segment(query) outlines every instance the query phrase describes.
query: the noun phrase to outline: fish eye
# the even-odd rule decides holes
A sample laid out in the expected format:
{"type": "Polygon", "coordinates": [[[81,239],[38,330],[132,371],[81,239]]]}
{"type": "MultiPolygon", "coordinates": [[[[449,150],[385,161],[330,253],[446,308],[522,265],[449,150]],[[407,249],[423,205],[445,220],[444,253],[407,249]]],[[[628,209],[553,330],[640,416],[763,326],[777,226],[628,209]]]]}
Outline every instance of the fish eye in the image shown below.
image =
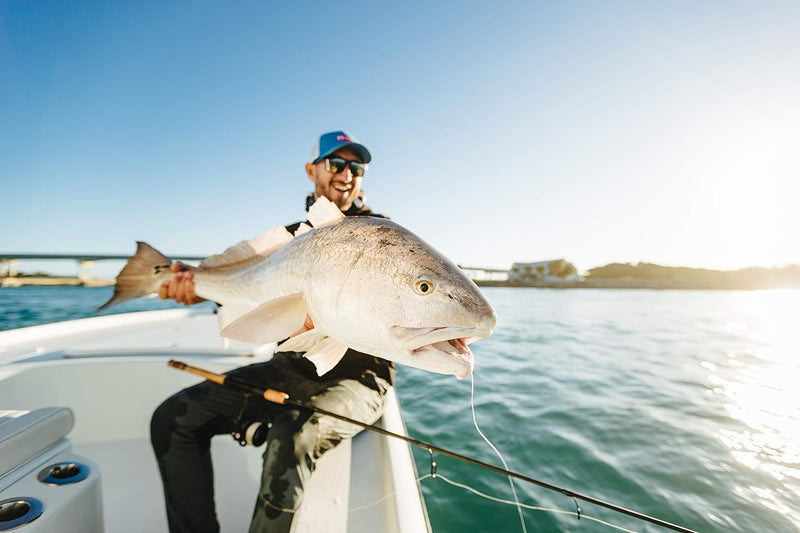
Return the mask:
{"type": "Polygon", "coordinates": [[[420,295],[427,295],[433,292],[434,288],[434,284],[430,281],[426,279],[417,280],[414,286],[415,292],[420,295]]]}

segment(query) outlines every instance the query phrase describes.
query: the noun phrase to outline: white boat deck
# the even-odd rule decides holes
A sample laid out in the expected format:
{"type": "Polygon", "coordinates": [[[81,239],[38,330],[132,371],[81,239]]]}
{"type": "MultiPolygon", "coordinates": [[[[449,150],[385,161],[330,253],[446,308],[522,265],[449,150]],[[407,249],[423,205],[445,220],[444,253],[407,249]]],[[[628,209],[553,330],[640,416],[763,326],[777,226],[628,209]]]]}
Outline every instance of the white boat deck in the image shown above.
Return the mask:
{"type": "MultiPolygon", "coordinates": [[[[74,412],[74,427],[68,436],[73,452],[98,465],[102,479],[102,506],[106,532],[166,532],[166,520],[159,476],[149,441],[149,420],[158,403],[178,390],[200,380],[195,376],[169,368],[165,363],[172,358],[219,372],[269,358],[275,346],[258,346],[234,342],[225,350],[217,332],[216,317],[207,309],[195,308],[108,316],[0,332],[0,409],[30,410],[55,406],[69,407],[74,412]]],[[[417,532],[430,530],[417,483],[410,451],[406,443],[365,431],[351,441],[347,441],[321,458],[293,531],[370,532],[417,532]]],[[[247,531],[260,478],[262,449],[240,447],[230,436],[219,436],[212,440],[218,517],[223,531],[247,531]]],[[[405,433],[394,391],[390,392],[381,425],[391,431],[405,433]]],[[[17,497],[10,475],[0,471],[0,501],[17,497]]],[[[28,532],[35,521],[19,530],[28,532]]],[[[40,465],[30,465],[34,476],[40,465]]]]}

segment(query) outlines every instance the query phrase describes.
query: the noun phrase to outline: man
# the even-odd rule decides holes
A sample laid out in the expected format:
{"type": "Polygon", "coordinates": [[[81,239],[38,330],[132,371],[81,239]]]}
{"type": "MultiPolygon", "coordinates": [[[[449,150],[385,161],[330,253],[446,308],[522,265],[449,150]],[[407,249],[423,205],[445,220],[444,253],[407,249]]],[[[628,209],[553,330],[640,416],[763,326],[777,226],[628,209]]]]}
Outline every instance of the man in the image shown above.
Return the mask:
{"type": "MultiPolygon", "coordinates": [[[[176,393],[157,408],[151,422],[151,439],[162,477],[170,532],[219,532],[214,505],[213,478],[209,449],[211,436],[235,432],[244,421],[271,421],[267,436],[261,483],[249,532],[287,532],[302,501],[304,487],[321,455],[361,429],[355,426],[303,410],[276,405],[209,382],[204,382],[176,393]]],[[[230,374],[262,386],[286,392],[292,397],[367,423],[374,423],[382,413],[385,393],[394,382],[394,363],[351,350],[329,373],[318,377],[312,363],[295,352],[280,352],[280,345],[277,353],[269,361],[233,370],[230,374]]],[[[324,133],[314,147],[311,159],[305,166],[308,177],[315,185],[315,191],[307,200],[306,208],[321,196],[327,197],[347,216],[375,215],[363,205],[361,183],[372,156],[366,148],[343,131],[324,133]]],[[[194,292],[191,268],[176,262],[171,268],[178,273],[174,279],[161,286],[158,296],[189,305],[202,301],[194,292]]],[[[292,232],[299,222],[286,227],[292,232]]],[[[305,329],[312,327],[309,317],[305,329]]]]}

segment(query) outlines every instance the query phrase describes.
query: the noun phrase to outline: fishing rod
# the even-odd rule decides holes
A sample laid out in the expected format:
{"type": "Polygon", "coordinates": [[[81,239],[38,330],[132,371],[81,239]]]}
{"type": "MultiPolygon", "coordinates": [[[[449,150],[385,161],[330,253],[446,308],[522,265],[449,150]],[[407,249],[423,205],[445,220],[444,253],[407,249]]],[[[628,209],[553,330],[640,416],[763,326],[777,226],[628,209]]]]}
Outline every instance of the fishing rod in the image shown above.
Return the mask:
{"type": "Polygon", "coordinates": [[[539,486],[577,500],[581,500],[661,526],[668,529],[685,533],[697,533],[696,531],[590,496],[582,494],[515,472],[448,450],[444,448],[347,417],[290,397],[287,393],[264,388],[237,377],[217,373],[174,360],[169,360],[168,365],[173,368],[195,374],[221,386],[226,386],[259,396],[272,403],[298,407],[350,423],[383,435],[399,439],[428,451],[431,457],[431,467],[432,477],[436,476],[436,464],[432,457],[434,451],[489,470],[539,486]]]}

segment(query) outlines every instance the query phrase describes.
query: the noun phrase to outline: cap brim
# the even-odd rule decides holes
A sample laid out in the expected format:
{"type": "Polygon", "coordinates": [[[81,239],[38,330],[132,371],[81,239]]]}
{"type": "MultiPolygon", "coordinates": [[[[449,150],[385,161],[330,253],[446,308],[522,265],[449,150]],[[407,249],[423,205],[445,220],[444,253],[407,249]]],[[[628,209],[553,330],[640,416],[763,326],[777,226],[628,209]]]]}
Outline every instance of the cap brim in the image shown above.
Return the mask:
{"type": "Polygon", "coordinates": [[[316,161],[320,161],[326,157],[339,150],[345,148],[349,148],[355,151],[358,155],[361,160],[365,163],[371,163],[371,155],[366,147],[358,143],[345,143],[338,146],[319,156],[316,161]]]}

